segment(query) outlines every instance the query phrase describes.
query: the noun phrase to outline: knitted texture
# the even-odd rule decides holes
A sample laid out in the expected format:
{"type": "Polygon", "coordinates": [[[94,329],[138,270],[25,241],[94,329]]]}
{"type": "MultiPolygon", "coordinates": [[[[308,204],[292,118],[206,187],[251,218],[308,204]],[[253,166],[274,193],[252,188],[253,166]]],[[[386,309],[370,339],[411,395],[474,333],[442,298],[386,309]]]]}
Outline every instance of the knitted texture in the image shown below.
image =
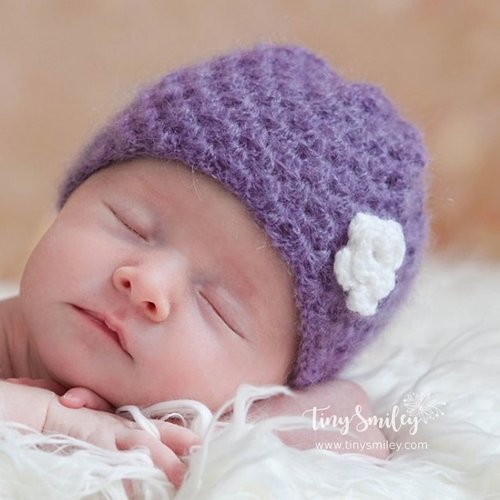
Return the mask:
{"type": "Polygon", "coordinates": [[[395,109],[378,88],[364,83],[349,83],[336,74],[326,62],[301,47],[260,45],[250,50],[238,51],[169,74],[139,91],[132,103],[114,117],[86,147],[70,170],[60,189],[59,208],[63,205],[74,189],[95,172],[111,164],[137,157],[177,160],[216,179],[244,203],[288,265],[295,279],[295,299],[300,315],[298,353],[287,384],[299,388],[333,378],[346,363],[388,320],[404,296],[417,269],[425,239],[427,224],[424,209],[424,178],[425,154],[420,135],[416,129],[401,119],[395,109]],[[379,303],[375,315],[363,316],[346,308],[346,295],[335,278],[333,264],[336,252],[347,243],[349,223],[359,211],[401,224],[406,245],[404,260],[396,275],[395,289],[379,303]]]}

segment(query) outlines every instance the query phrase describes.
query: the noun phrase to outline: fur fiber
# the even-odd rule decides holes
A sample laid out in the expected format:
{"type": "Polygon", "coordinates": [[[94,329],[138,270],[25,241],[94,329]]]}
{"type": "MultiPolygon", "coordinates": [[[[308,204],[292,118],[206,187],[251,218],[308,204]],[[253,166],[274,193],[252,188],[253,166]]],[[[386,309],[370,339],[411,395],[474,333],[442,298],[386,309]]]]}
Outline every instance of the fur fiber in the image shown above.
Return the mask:
{"type": "MultiPolygon", "coordinates": [[[[175,492],[142,451],[108,452],[62,436],[45,436],[23,430],[20,426],[0,422],[0,498],[24,499],[128,498],[120,480],[129,479],[128,491],[136,498],[217,499],[346,499],[426,499],[430,498],[463,499],[500,498],[500,492],[500,334],[500,266],[475,263],[450,264],[434,260],[426,263],[411,297],[390,327],[340,375],[360,383],[372,399],[377,415],[383,416],[410,393],[429,394],[442,404],[439,416],[420,425],[416,434],[411,437],[406,426],[397,432],[387,429],[388,436],[395,444],[411,441],[427,442],[427,449],[394,451],[389,460],[382,461],[356,454],[339,454],[323,450],[298,451],[282,444],[271,431],[272,427],[292,425],[294,419],[280,418],[268,419],[252,425],[245,422],[246,402],[267,392],[243,386],[237,396],[233,421],[224,427],[208,422],[208,440],[191,456],[188,474],[180,490],[175,492]]],[[[270,395],[281,388],[267,388],[270,395]]]]}

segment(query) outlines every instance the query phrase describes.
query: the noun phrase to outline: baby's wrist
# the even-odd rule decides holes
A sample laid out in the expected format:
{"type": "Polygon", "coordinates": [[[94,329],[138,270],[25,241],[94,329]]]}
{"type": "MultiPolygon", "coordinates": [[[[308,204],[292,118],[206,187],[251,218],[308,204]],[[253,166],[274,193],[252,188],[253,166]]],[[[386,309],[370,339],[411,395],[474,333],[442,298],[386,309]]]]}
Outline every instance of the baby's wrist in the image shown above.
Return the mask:
{"type": "Polygon", "coordinates": [[[45,389],[0,381],[0,407],[3,421],[12,421],[23,424],[38,431],[43,431],[46,423],[47,415],[51,401],[57,400],[57,396],[55,393],[45,389]]]}
{"type": "Polygon", "coordinates": [[[60,412],[60,406],[62,409],[62,405],[59,403],[58,396],[54,393],[52,393],[50,398],[47,403],[45,413],[45,417],[42,425],[41,432],[45,433],[52,432],[56,430],[57,426],[54,426],[54,416],[60,412]]]}

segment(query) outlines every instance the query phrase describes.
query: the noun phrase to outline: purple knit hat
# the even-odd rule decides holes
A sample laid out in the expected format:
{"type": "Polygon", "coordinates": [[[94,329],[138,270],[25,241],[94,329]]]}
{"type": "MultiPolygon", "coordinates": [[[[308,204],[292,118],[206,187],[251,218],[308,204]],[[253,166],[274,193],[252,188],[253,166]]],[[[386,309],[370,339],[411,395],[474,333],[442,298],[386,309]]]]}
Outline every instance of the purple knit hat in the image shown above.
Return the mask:
{"type": "Polygon", "coordinates": [[[251,50],[234,52],[169,74],[139,92],[131,104],[114,117],[87,146],[70,170],[60,189],[59,209],[82,182],[95,172],[111,164],[137,157],[177,160],[217,180],[243,202],[266,232],[294,275],[296,304],[300,313],[299,344],[296,361],[288,380],[290,387],[300,388],[332,378],[346,363],[387,321],[405,294],[419,264],[427,229],[424,207],[424,180],[425,152],[418,131],[401,119],[387,98],[375,87],[361,83],[349,83],[336,74],[325,61],[301,47],[260,45],[251,50]]]}

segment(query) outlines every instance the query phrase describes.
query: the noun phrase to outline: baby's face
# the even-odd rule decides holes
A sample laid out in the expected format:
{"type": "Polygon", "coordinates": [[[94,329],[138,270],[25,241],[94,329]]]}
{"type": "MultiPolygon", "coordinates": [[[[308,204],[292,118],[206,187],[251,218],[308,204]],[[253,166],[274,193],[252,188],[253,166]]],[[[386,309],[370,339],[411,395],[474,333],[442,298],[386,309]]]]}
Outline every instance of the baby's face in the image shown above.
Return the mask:
{"type": "Polygon", "coordinates": [[[21,297],[25,321],[38,358],[53,378],[66,386],[87,386],[115,405],[130,403],[142,405],[178,398],[194,398],[214,409],[232,395],[239,384],[244,382],[256,384],[284,383],[296,349],[297,313],[293,297],[293,280],[281,258],[240,201],[217,182],[176,163],[166,165],[152,159],[138,159],[107,168],[93,175],[73,193],[30,257],[21,284],[21,297]]]}

